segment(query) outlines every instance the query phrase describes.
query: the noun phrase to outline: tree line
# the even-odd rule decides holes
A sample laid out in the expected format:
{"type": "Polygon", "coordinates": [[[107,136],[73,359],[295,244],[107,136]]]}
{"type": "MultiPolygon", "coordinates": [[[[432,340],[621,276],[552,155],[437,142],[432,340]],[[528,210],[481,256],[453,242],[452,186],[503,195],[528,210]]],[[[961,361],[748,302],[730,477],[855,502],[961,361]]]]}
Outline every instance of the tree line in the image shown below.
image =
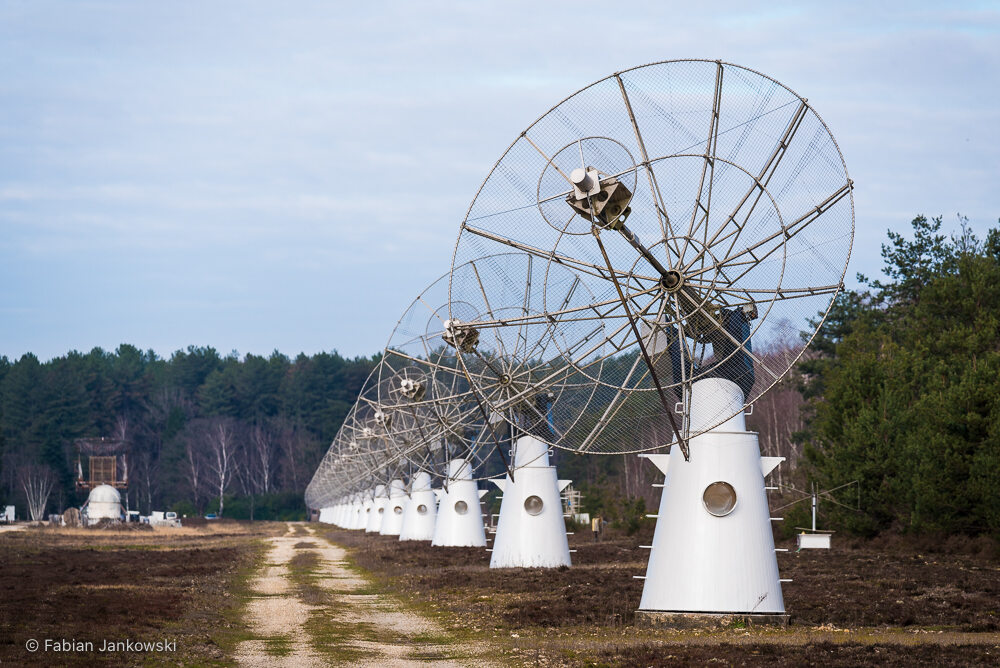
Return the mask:
{"type": "Polygon", "coordinates": [[[0,356],[0,498],[23,508],[30,490],[47,481],[52,489],[44,509],[52,512],[79,505],[86,499],[75,487],[74,440],[81,438],[107,437],[124,441],[130,449],[127,500],[130,508],[141,511],[174,508],[190,513],[221,512],[239,516],[304,516],[302,492],[378,358],[346,358],[335,352],[289,358],[277,352],[267,357],[232,353],[224,356],[211,347],[189,347],[164,358],[125,343],[112,352],[96,348],[87,353],[74,352],[43,362],[30,353],[13,362],[0,356]]]}

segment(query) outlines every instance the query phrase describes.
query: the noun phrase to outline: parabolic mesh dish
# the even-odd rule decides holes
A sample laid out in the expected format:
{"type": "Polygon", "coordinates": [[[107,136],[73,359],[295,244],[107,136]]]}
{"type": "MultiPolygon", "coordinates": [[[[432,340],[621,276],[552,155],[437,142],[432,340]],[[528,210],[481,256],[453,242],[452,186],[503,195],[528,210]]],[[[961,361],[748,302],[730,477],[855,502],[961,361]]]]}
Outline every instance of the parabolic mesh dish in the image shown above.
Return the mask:
{"type": "MultiPolygon", "coordinates": [[[[473,479],[497,474],[480,466],[497,449],[505,457],[512,446],[506,421],[487,407],[503,402],[520,411],[521,426],[545,424],[551,416],[557,416],[560,424],[579,420],[580,393],[594,393],[593,384],[584,376],[557,369],[554,379],[546,360],[559,356],[549,353],[567,345],[560,337],[572,332],[568,327],[559,332],[550,324],[540,323],[537,316],[543,304],[543,285],[556,286],[563,291],[561,298],[569,307],[591,303],[593,298],[575,272],[567,268],[551,268],[530,254],[509,252],[478,258],[454,269],[423,291],[399,320],[385,351],[381,368],[378,403],[392,417],[388,435],[397,440],[404,438],[399,429],[420,444],[406,452],[411,463],[435,476],[444,475],[446,461],[459,457],[473,463],[473,479]],[[463,285],[455,302],[449,302],[449,278],[463,285]],[[542,380],[547,388],[541,396],[532,389],[542,380]],[[477,322],[475,332],[463,326],[464,322],[477,322]]],[[[602,339],[603,324],[598,320],[584,325],[592,338],[602,339]]]]}
{"type": "Polygon", "coordinates": [[[321,508],[329,506],[343,499],[344,495],[369,491],[377,484],[385,484],[403,469],[404,455],[403,448],[387,438],[384,421],[377,403],[378,384],[380,369],[380,364],[372,372],[363,385],[358,400],[349,412],[307,487],[305,497],[308,507],[321,508]]]}
{"type": "Polygon", "coordinates": [[[469,208],[455,248],[449,302],[458,359],[491,412],[559,448],[593,453],[643,452],[665,447],[725,422],[774,386],[798,359],[813,334],[841,288],[853,241],[854,218],[851,180],[832,134],[806,101],[781,84],[755,71],[722,62],[685,60],[651,64],[609,76],[568,97],[528,127],[498,160],[469,208]],[[497,266],[483,287],[501,281],[503,298],[468,311],[478,287],[459,275],[460,266],[512,249],[532,258],[532,267],[497,266]],[[706,408],[713,418],[693,429],[688,421],[692,382],[712,376],[730,380],[743,391],[743,405],[727,400],[706,408]],[[507,368],[529,369],[526,381],[510,390],[507,368]]]}

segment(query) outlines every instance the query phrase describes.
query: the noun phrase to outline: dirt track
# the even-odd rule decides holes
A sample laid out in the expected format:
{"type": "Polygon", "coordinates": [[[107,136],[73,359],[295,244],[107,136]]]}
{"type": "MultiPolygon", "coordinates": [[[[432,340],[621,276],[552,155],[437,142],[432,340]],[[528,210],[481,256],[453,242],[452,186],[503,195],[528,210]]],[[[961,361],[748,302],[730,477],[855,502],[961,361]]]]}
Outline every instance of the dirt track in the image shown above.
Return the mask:
{"type": "Polygon", "coordinates": [[[336,661],[361,666],[399,666],[422,665],[432,661],[436,666],[484,665],[486,649],[458,641],[430,619],[405,609],[392,597],[373,590],[370,583],[349,567],[344,550],[317,536],[312,528],[291,523],[285,536],[271,538],[265,566],[252,584],[254,595],[246,608],[247,622],[255,637],[238,644],[235,658],[240,666],[324,666],[336,661]]]}

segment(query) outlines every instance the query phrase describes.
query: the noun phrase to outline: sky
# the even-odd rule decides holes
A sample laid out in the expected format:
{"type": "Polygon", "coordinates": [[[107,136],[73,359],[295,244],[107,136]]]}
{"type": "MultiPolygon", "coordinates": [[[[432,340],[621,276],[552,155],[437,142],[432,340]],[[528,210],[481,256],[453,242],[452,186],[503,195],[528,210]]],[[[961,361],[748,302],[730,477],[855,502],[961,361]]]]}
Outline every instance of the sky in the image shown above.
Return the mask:
{"type": "Polygon", "coordinates": [[[806,97],[833,131],[855,184],[856,232],[848,285],[856,272],[877,276],[887,229],[906,232],[915,214],[942,215],[950,232],[962,213],[981,236],[1000,219],[1000,2],[710,2],[595,3],[491,2],[115,2],[0,0],[0,356],[16,359],[30,351],[42,359],[126,342],[165,355],[193,344],[246,354],[339,352],[350,357],[381,351],[399,317],[421,290],[446,272],[466,209],[497,158],[525,127],[562,98],[614,71],[677,57],[719,59],[759,70],[806,97]]]}

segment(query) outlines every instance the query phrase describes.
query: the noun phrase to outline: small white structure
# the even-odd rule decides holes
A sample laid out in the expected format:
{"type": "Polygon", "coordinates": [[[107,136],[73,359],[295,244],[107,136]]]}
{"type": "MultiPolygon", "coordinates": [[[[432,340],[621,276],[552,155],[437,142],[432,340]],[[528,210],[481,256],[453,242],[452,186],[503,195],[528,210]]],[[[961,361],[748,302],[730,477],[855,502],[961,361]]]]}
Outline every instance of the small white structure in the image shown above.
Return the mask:
{"type": "Polygon", "coordinates": [[[733,613],[759,616],[784,614],[784,607],[765,488],[764,477],[785,458],[760,456],[757,434],[745,431],[742,390],[733,382],[719,378],[706,378],[692,384],[690,429],[695,434],[727,415],[735,415],[722,424],[688,440],[691,461],[685,461],[680,447],[673,447],[669,455],[645,455],[666,475],[639,611],[710,615],[733,613]]]}
{"type": "Polygon", "coordinates": [[[386,506],[389,500],[388,493],[385,485],[380,484],[375,487],[372,505],[368,514],[367,523],[365,528],[367,533],[378,533],[381,528],[386,506]]]}
{"type": "Polygon", "coordinates": [[[177,513],[173,511],[152,511],[148,519],[148,523],[152,526],[179,527],[181,526],[181,522],[177,515],[177,513]]]}
{"type": "Polygon", "coordinates": [[[13,523],[16,521],[16,517],[15,506],[11,505],[6,505],[4,512],[0,517],[0,523],[13,523]]]}
{"type": "Polygon", "coordinates": [[[410,494],[404,505],[402,528],[399,537],[400,541],[416,540],[421,541],[429,541],[433,539],[436,516],[436,502],[434,493],[431,488],[431,475],[426,472],[421,472],[412,477],[410,494]]]}
{"type": "Polygon", "coordinates": [[[335,506],[334,525],[340,528],[346,528],[348,506],[348,497],[342,497],[335,506]]]}
{"type": "Polygon", "coordinates": [[[468,461],[460,458],[449,461],[447,485],[445,489],[435,490],[439,501],[435,527],[432,542],[432,546],[486,547],[485,529],[480,506],[480,500],[487,490],[479,490],[476,482],[472,480],[472,468],[468,461]]]}
{"type": "Polygon", "coordinates": [[[571,566],[571,561],[560,494],[570,481],[558,481],[555,467],[549,465],[548,446],[538,439],[527,435],[519,438],[514,447],[513,482],[510,477],[490,480],[500,488],[503,495],[497,528],[493,544],[490,568],[547,567],[571,566]]]}
{"type": "Polygon", "coordinates": [[[402,530],[404,505],[407,496],[404,484],[401,479],[394,479],[390,482],[389,493],[383,516],[382,524],[379,531],[380,535],[393,536],[399,536],[402,530]]]}
{"type": "Polygon", "coordinates": [[[803,531],[797,535],[797,549],[830,549],[831,545],[831,532],[818,532],[816,526],[818,507],[818,494],[814,485],[811,497],[811,509],[812,525],[811,532],[803,531]]]}
{"type": "Polygon", "coordinates": [[[797,534],[797,547],[799,550],[804,549],[831,549],[831,533],[802,533],[797,534]]]}
{"type": "Polygon", "coordinates": [[[87,525],[93,524],[103,520],[121,521],[123,517],[120,494],[115,488],[109,485],[98,485],[92,489],[84,506],[84,511],[87,525]]]}

